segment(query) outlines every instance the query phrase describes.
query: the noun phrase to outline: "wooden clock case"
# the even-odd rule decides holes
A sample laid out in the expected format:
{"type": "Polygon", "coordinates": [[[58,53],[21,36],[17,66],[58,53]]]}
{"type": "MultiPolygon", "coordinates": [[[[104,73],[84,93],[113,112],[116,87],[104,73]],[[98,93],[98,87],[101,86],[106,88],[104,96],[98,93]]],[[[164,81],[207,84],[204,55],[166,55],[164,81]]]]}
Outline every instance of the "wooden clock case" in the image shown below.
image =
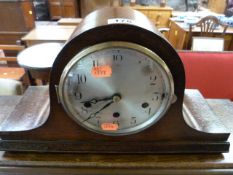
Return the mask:
{"type": "MultiPolygon", "coordinates": [[[[17,130],[11,131],[9,127],[1,130],[0,135],[2,139],[0,145],[0,150],[23,151],[60,152],[99,153],[193,153],[226,152],[230,149],[227,140],[229,135],[221,124],[216,125],[212,123],[211,126],[207,126],[209,118],[203,118],[201,124],[195,129],[188,125],[184,118],[183,107],[183,103],[185,88],[185,75],[183,65],[177,53],[168,42],[156,29],[150,21],[142,14],[134,10],[127,8],[106,8],[94,12],[86,17],[67,42],[57,57],[53,65],[51,72],[49,88],[50,108],[49,115],[44,114],[39,117],[35,115],[35,120],[40,120],[37,125],[32,126],[35,128],[25,128],[25,130],[17,130]],[[162,58],[169,68],[173,76],[175,89],[176,101],[172,104],[167,112],[157,123],[141,132],[135,134],[124,136],[106,136],[89,131],[79,125],[68,116],[61,104],[57,95],[56,89],[59,83],[60,77],[66,64],[79,52],[85,48],[100,43],[109,41],[122,41],[134,43],[141,45],[153,51],[162,58]],[[112,18],[115,22],[109,22],[112,18]],[[218,127],[211,127],[214,125],[218,127]]],[[[48,98],[46,91],[43,95],[48,98]]]]}

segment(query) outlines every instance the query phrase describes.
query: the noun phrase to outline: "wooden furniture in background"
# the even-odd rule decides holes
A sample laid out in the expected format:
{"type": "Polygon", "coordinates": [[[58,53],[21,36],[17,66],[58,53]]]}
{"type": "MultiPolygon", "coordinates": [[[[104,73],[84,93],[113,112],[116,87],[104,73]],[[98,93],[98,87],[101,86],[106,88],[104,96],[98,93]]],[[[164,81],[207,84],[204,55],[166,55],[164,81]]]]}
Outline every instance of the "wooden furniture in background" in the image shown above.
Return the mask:
{"type": "Polygon", "coordinates": [[[106,7],[116,7],[121,6],[122,2],[122,0],[80,0],[80,17],[84,18],[86,15],[98,9],[100,9],[106,7]]]}
{"type": "Polygon", "coordinates": [[[224,51],[224,38],[210,37],[194,37],[192,38],[191,49],[193,51],[206,51],[217,52],[224,51]]]}
{"type": "Polygon", "coordinates": [[[222,32],[219,37],[220,37],[224,38],[226,31],[228,27],[228,25],[221,23],[219,19],[217,17],[213,16],[206,16],[196,23],[192,24],[189,25],[189,35],[188,44],[187,48],[190,48],[191,46],[193,34],[193,28],[195,27],[199,27],[200,29],[200,36],[203,37],[214,37],[214,31],[219,27],[223,28],[222,29],[222,32]]]}
{"type": "MultiPolygon", "coordinates": [[[[175,21],[172,19],[170,19],[170,29],[168,37],[169,42],[170,42],[175,49],[180,50],[191,49],[187,47],[189,42],[189,26],[183,22],[179,22],[175,21]]],[[[233,50],[233,28],[228,27],[228,29],[227,29],[224,37],[225,41],[225,49],[223,50],[233,50]]],[[[213,33],[213,37],[221,37],[223,30],[223,28],[219,27],[213,33]]],[[[200,36],[200,34],[201,32],[199,27],[194,27],[192,30],[193,37],[194,36],[200,36]]]]}
{"type": "Polygon", "coordinates": [[[40,43],[42,44],[37,44],[27,48],[18,54],[17,58],[18,64],[26,70],[28,75],[29,79],[31,85],[36,85],[36,81],[37,79],[41,81],[43,83],[41,84],[46,84],[49,80],[50,70],[57,55],[60,51],[63,45],[62,43],[40,43]]]}
{"type": "Polygon", "coordinates": [[[223,14],[225,10],[227,3],[226,1],[228,0],[208,0],[208,8],[212,11],[214,12],[223,14]]]}
{"type": "Polygon", "coordinates": [[[184,47],[186,47],[188,33],[188,32],[187,28],[183,28],[184,24],[183,22],[178,22],[171,20],[170,25],[170,30],[168,35],[168,39],[171,44],[175,49],[180,50],[187,49],[184,47]]]}
{"type": "Polygon", "coordinates": [[[2,50],[4,54],[1,56],[0,57],[0,61],[12,62],[16,62],[17,60],[18,59],[14,56],[6,56],[8,55],[4,52],[9,51],[14,51],[18,52],[23,50],[25,47],[20,45],[0,45],[0,50],[2,50]]]}
{"type": "Polygon", "coordinates": [[[80,1],[81,17],[84,18],[87,14],[91,13],[91,12],[96,10],[99,9],[113,5],[113,4],[112,0],[80,0],[80,1]]]}
{"type": "Polygon", "coordinates": [[[82,18],[60,18],[62,19],[58,20],[57,24],[58,22],[58,25],[72,25],[76,26],[80,24],[82,20],[82,18]]]}
{"type": "Polygon", "coordinates": [[[17,80],[19,81],[23,80],[23,78],[25,74],[25,70],[23,68],[15,67],[0,67],[0,78],[11,79],[17,80]]]}
{"type": "Polygon", "coordinates": [[[29,46],[40,43],[49,42],[56,42],[65,43],[71,35],[76,27],[77,26],[58,25],[56,26],[43,26],[35,28],[28,33],[28,34],[21,38],[21,40],[25,42],[27,46],[29,46]]]}
{"type": "Polygon", "coordinates": [[[133,6],[132,8],[141,12],[147,16],[157,27],[169,27],[169,19],[172,15],[172,11],[173,9],[169,7],[164,7],[148,6],[133,6]]]}
{"type": "Polygon", "coordinates": [[[52,20],[56,20],[61,18],[64,17],[71,17],[73,18],[78,17],[80,16],[79,11],[79,1],[77,0],[49,0],[49,5],[50,17],[52,20]]]}
{"type": "Polygon", "coordinates": [[[0,22],[1,20],[0,29],[0,44],[16,44],[17,39],[18,40],[35,26],[34,21],[34,16],[33,5],[32,1],[28,0],[3,0],[5,1],[0,1],[0,22]]]}
{"type": "Polygon", "coordinates": [[[206,16],[196,23],[192,24],[189,25],[189,31],[191,35],[192,33],[192,28],[196,26],[201,28],[200,29],[201,31],[200,36],[208,36],[208,37],[213,35],[213,33],[219,26],[219,25],[223,28],[222,35],[225,35],[225,33],[228,27],[228,25],[221,23],[217,17],[213,16],[206,16]]]}
{"type": "Polygon", "coordinates": [[[9,79],[17,80],[20,81],[24,81],[24,83],[26,82],[25,71],[23,68],[15,67],[8,67],[8,65],[16,65],[17,63],[17,58],[14,56],[8,56],[3,52],[8,51],[13,51],[17,52],[17,53],[21,51],[25,48],[24,46],[14,45],[0,45],[0,51],[1,49],[3,54],[0,55],[0,61],[3,62],[0,67],[0,78],[9,79]]]}

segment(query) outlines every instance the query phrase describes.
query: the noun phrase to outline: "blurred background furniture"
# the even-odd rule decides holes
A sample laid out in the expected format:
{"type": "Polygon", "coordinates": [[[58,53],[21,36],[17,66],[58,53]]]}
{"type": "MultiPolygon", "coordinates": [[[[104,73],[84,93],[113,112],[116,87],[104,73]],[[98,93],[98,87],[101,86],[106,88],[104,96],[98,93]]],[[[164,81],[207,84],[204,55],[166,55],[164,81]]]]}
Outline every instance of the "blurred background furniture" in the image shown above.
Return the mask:
{"type": "Polygon", "coordinates": [[[35,13],[35,19],[38,21],[46,21],[50,20],[49,8],[48,4],[48,0],[33,0],[33,2],[35,13]]]}
{"type": "Polygon", "coordinates": [[[80,1],[76,0],[48,0],[50,15],[51,20],[57,20],[61,18],[68,18],[66,17],[72,18],[79,17],[80,15],[80,9],[79,11],[80,5],[80,1]]]}
{"type": "MultiPolygon", "coordinates": [[[[198,21],[198,19],[197,17],[195,22],[194,18],[190,18],[193,20],[187,21],[189,20],[183,19],[171,18],[170,21],[170,30],[167,38],[174,48],[178,50],[190,50],[191,48],[191,44],[189,33],[189,27],[190,21],[192,21],[194,23],[198,21]]],[[[225,51],[229,50],[233,50],[233,28],[229,27],[228,27],[226,31],[224,36],[225,44],[224,49],[225,51]]],[[[220,26],[215,29],[212,34],[213,34],[213,37],[222,37],[224,28],[220,26]]],[[[198,27],[194,26],[192,29],[192,36],[200,36],[201,32],[201,31],[200,27],[198,27]]]]}
{"type": "Polygon", "coordinates": [[[0,78],[0,93],[1,97],[3,95],[22,95],[23,93],[23,87],[22,82],[16,80],[3,78],[0,78]]]}
{"type": "Polygon", "coordinates": [[[22,68],[18,67],[17,63],[17,59],[16,56],[8,56],[8,54],[13,54],[14,55],[21,51],[25,48],[24,46],[16,45],[0,45],[0,49],[2,54],[0,56],[0,78],[11,79],[21,81],[25,83],[26,83],[26,79],[25,70],[22,68]],[[10,50],[10,53],[9,52],[10,50]]]}
{"type": "Polygon", "coordinates": [[[164,7],[148,6],[133,6],[132,8],[141,12],[147,16],[155,25],[155,26],[160,27],[169,27],[169,19],[172,15],[172,10],[174,10],[170,7],[164,7]]]}
{"type": "Polygon", "coordinates": [[[1,60],[3,65],[3,61],[4,62],[9,65],[12,63],[13,65],[13,63],[17,63],[17,59],[15,55],[17,55],[17,53],[21,51],[26,47],[22,45],[0,45],[0,49],[2,54],[0,56],[0,62],[1,60]],[[15,56],[12,56],[13,55],[15,56]]]}
{"type": "Polygon", "coordinates": [[[0,29],[0,44],[16,44],[17,39],[18,40],[30,30],[35,27],[34,20],[34,10],[32,1],[18,0],[3,0],[5,1],[0,1],[0,22],[1,20],[0,29]]]}
{"type": "Polygon", "coordinates": [[[61,18],[61,19],[57,21],[58,25],[72,25],[77,26],[81,23],[82,19],[83,18],[61,18]]]}
{"type": "MultiPolygon", "coordinates": [[[[193,29],[194,27],[198,27],[200,28],[200,32],[199,36],[204,37],[214,37],[214,31],[219,28],[221,27],[222,28],[222,32],[218,37],[224,38],[226,31],[228,27],[228,25],[221,23],[217,17],[213,16],[206,16],[196,23],[193,23],[189,24],[189,34],[188,44],[187,48],[192,48],[191,43],[192,45],[193,33],[193,29]]],[[[211,39],[209,43],[210,45],[211,43],[211,39]]]]}
{"type": "Polygon", "coordinates": [[[228,27],[228,25],[226,25],[220,22],[218,18],[214,16],[206,16],[196,23],[192,24],[189,25],[189,31],[191,36],[192,34],[192,28],[196,26],[199,27],[200,27],[200,36],[207,36],[209,37],[214,35],[214,33],[213,33],[217,28],[221,26],[223,30],[222,31],[222,35],[224,36],[226,31],[228,27]]]}
{"type": "Polygon", "coordinates": [[[226,17],[230,17],[233,16],[233,1],[231,0],[227,0],[227,3],[224,13],[226,17]]]}
{"type": "Polygon", "coordinates": [[[23,68],[15,67],[0,67],[0,78],[11,79],[20,81],[24,81],[25,77],[26,79],[25,74],[25,70],[23,68]]]}
{"type": "Polygon", "coordinates": [[[208,37],[192,37],[192,41],[191,48],[192,51],[212,51],[216,52],[217,50],[217,52],[224,51],[224,38],[208,37]]]}
{"type": "Polygon", "coordinates": [[[212,11],[218,13],[224,13],[227,3],[227,0],[208,0],[208,8],[212,11]]]}
{"type": "Polygon", "coordinates": [[[30,31],[28,34],[21,38],[22,42],[23,40],[27,46],[33,46],[31,45],[47,42],[56,42],[65,43],[71,35],[76,27],[77,26],[59,25],[46,25],[44,26],[39,26],[30,31]]]}
{"type": "Polygon", "coordinates": [[[80,17],[84,18],[86,15],[95,10],[105,7],[113,6],[113,5],[112,1],[114,0],[80,0],[80,17]]]}
{"type": "Polygon", "coordinates": [[[37,85],[37,84],[36,80],[40,80],[42,84],[46,84],[49,80],[49,78],[50,70],[57,55],[60,51],[63,45],[63,43],[56,43],[50,42],[52,43],[45,43],[37,44],[27,48],[18,54],[17,58],[18,64],[26,70],[28,75],[29,79],[31,85],[37,85]]]}

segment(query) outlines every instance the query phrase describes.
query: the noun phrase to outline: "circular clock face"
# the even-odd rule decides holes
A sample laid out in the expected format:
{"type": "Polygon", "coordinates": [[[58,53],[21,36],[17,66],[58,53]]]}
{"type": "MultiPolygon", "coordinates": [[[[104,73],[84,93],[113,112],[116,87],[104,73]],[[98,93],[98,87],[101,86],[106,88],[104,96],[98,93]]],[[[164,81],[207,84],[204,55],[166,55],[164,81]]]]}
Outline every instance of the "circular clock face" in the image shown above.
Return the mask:
{"type": "Polygon", "coordinates": [[[168,68],[161,58],[150,50],[146,48],[136,44],[125,42],[107,42],[89,47],[78,53],[66,66],[59,81],[59,97],[63,106],[68,114],[80,125],[92,131],[107,135],[125,135],[135,133],[141,131],[154,124],[163,116],[170,106],[174,91],[173,78],[168,68]]]}

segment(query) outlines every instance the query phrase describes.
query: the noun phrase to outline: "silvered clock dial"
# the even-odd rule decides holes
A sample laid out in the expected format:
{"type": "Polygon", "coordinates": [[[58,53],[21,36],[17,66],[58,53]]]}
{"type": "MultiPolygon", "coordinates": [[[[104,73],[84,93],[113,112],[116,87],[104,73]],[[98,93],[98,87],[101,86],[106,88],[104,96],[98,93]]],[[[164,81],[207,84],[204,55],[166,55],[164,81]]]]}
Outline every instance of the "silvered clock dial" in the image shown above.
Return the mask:
{"type": "Polygon", "coordinates": [[[59,88],[59,95],[63,106],[67,112],[77,123],[90,130],[99,133],[107,135],[125,135],[135,133],[141,131],[155,123],[163,116],[170,105],[174,92],[173,78],[167,66],[158,55],[144,47],[136,44],[125,42],[107,42],[88,47],[76,55],[71,60],[66,66],[60,79],[59,88]]]}

